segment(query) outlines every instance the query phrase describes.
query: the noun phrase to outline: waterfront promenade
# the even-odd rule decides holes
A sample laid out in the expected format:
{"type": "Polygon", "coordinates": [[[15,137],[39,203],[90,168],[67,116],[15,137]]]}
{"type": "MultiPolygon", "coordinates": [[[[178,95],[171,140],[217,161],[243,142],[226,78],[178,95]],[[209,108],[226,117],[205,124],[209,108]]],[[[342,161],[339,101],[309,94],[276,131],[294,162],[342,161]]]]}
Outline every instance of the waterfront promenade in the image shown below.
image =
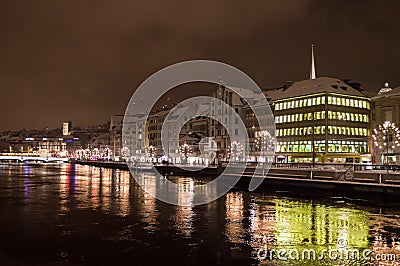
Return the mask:
{"type": "MultiPolygon", "coordinates": [[[[358,164],[318,164],[314,165],[301,163],[303,164],[273,164],[266,175],[259,173],[254,173],[256,168],[251,164],[248,165],[242,177],[235,187],[241,189],[247,188],[249,182],[252,177],[263,178],[265,179],[262,184],[258,189],[277,189],[298,188],[302,190],[314,190],[333,191],[345,195],[351,193],[365,194],[368,195],[369,193],[388,196],[400,196],[400,171],[390,170],[381,170],[382,166],[369,166],[358,164]]],[[[191,167],[193,171],[182,169],[177,166],[157,164],[153,166],[163,175],[168,176],[187,176],[200,178],[205,177],[215,178],[224,171],[224,166],[210,166],[202,169],[195,166],[185,166],[185,168],[191,167]]],[[[124,162],[100,161],[71,161],[71,163],[109,168],[128,170],[128,165],[124,162]]],[[[151,170],[151,164],[137,169],[145,171],[151,170]]]]}

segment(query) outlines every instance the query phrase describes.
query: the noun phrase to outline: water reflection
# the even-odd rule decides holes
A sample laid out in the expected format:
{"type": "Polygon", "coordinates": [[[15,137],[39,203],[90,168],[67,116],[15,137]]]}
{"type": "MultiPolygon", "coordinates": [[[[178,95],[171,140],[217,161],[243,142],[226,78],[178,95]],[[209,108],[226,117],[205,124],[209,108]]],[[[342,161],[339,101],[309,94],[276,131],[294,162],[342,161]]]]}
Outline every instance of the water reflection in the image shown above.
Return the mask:
{"type": "MultiPolygon", "coordinates": [[[[103,247],[105,255],[112,249],[113,259],[140,256],[147,256],[164,249],[164,258],[178,261],[188,259],[188,263],[209,258],[210,262],[226,262],[239,261],[243,264],[268,264],[269,261],[257,261],[257,250],[265,245],[272,249],[314,249],[317,253],[329,248],[337,248],[339,239],[345,240],[348,249],[370,249],[377,254],[396,254],[400,259],[400,212],[395,206],[386,208],[358,206],[330,200],[301,200],[240,191],[230,192],[218,200],[205,205],[193,207],[174,206],[160,202],[151,195],[158,193],[157,186],[163,186],[162,180],[149,176],[143,176],[148,192],[144,192],[134,181],[129,172],[124,171],[66,164],[30,165],[18,164],[2,165],[0,167],[0,208],[8,214],[0,222],[0,247],[15,252],[22,243],[34,249],[36,245],[46,251],[44,255],[40,253],[24,254],[27,258],[32,255],[37,260],[49,258],[51,250],[46,244],[49,238],[57,250],[55,257],[51,262],[70,260],[85,264],[86,260],[97,263],[103,247]],[[73,244],[83,240],[87,246],[95,246],[94,250],[73,244]]],[[[188,205],[194,200],[193,188],[204,181],[200,179],[173,177],[173,181],[179,185],[178,201],[188,205]]],[[[322,261],[291,262],[275,261],[275,264],[329,265],[333,263],[347,265],[348,261],[331,261],[327,259],[322,261]]],[[[368,265],[367,261],[350,262],[354,265],[368,265]]],[[[391,261],[380,265],[394,265],[391,261]]]]}

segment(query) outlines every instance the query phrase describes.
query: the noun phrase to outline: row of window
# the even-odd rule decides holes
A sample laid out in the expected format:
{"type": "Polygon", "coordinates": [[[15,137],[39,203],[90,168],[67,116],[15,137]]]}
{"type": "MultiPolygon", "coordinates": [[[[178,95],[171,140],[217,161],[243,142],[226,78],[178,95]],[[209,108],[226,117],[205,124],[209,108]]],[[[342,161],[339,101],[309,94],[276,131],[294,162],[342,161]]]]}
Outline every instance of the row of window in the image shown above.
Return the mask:
{"type": "MultiPolygon", "coordinates": [[[[316,120],[325,119],[325,111],[321,111],[319,112],[294,114],[277,116],[275,118],[275,123],[285,123],[316,120]]],[[[361,114],[342,112],[328,111],[328,119],[348,121],[365,122],[369,122],[369,116],[365,114],[361,114]]]]}
{"type": "MultiPolygon", "coordinates": [[[[366,142],[342,141],[328,141],[328,152],[333,153],[331,152],[348,153],[368,153],[368,146],[366,142]]],[[[276,152],[313,152],[312,141],[307,142],[278,142],[276,146],[276,152]]],[[[324,141],[314,142],[314,152],[326,152],[326,146],[324,141]]]]}
{"type": "Polygon", "coordinates": [[[370,109],[370,105],[369,101],[365,100],[348,98],[343,97],[331,96],[325,97],[327,96],[317,96],[319,97],[314,97],[295,100],[280,102],[275,104],[275,110],[285,110],[295,108],[307,107],[309,106],[324,105],[327,97],[327,104],[332,105],[336,105],[352,107],[367,109],[370,109]]]}
{"type": "MultiPolygon", "coordinates": [[[[284,123],[298,122],[305,121],[309,121],[316,120],[325,119],[325,110],[320,112],[307,113],[299,114],[284,115],[276,116],[275,119],[275,123],[279,124],[284,123]]],[[[368,123],[369,121],[369,116],[365,114],[360,114],[340,112],[328,111],[328,119],[335,120],[349,121],[356,122],[363,122],[368,123]]]]}
{"type": "MultiPolygon", "coordinates": [[[[315,127],[292,128],[278,129],[276,131],[276,136],[280,137],[293,136],[303,136],[307,134],[313,134],[317,135],[324,134],[326,133],[326,127],[324,126],[317,126],[315,127]]],[[[360,136],[369,136],[370,134],[370,130],[366,128],[341,127],[337,126],[328,126],[328,134],[333,135],[337,135],[360,136]]]]}

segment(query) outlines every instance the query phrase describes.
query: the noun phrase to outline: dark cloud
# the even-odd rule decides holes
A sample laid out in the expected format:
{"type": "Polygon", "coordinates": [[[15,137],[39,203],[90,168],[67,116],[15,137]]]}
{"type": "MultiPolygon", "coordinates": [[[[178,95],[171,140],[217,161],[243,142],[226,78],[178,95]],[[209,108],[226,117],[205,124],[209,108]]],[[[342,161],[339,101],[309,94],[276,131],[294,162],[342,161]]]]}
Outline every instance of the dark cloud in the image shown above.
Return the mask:
{"type": "MultiPolygon", "coordinates": [[[[71,120],[76,124],[93,124],[107,121],[112,114],[122,113],[134,89],[150,75],[161,68],[174,63],[191,59],[213,59],[231,64],[245,71],[263,87],[276,86],[288,80],[294,81],[307,78],[309,69],[309,44],[316,43],[317,75],[354,79],[362,83],[367,90],[376,91],[386,79],[396,86],[400,85],[398,70],[399,54],[398,50],[400,21],[397,16],[400,12],[400,4],[396,1],[315,0],[253,1],[182,1],[20,1],[0,1],[0,85],[2,94],[0,109],[1,129],[55,127],[60,125],[63,120],[71,120]]],[[[185,97],[185,93],[180,91],[179,97],[185,97]]]]}

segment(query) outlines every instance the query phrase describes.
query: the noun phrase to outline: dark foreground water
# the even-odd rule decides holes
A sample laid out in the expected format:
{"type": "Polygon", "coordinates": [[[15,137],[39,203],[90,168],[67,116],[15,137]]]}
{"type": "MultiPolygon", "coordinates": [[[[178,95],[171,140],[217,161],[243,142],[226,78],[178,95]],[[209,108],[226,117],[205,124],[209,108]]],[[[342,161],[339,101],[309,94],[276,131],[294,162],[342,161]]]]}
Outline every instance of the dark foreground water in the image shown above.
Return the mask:
{"type": "MultiPolygon", "coordinates": [[[[159,201],[144,192],[133,180],[129,172],[66,164],[41,166],[18,164],[12,165],[0,164],[0,265],[200,265],[249,265],[396,265],[400,257],[400,208],[397,202],[382,205],[371,202],[356,203],[352,200],[332,197],[321,199],[299,199],[268,193],[231,192],[218,200],[206,205],[191,207],[172,206],[159,201]],[[361,255],[353,257],[338,256],[344,249],[361,255]],[[310,250],[316,252],[316,258],[306,256],[310,250]],[[369,261],[378,255],[382,261],[369,261]],[[364,258],[362,251],[371,254],[364,258]]],[[[189,178],[177,178],[177,182],[193,184],[193,180],[189,178]]]]}

